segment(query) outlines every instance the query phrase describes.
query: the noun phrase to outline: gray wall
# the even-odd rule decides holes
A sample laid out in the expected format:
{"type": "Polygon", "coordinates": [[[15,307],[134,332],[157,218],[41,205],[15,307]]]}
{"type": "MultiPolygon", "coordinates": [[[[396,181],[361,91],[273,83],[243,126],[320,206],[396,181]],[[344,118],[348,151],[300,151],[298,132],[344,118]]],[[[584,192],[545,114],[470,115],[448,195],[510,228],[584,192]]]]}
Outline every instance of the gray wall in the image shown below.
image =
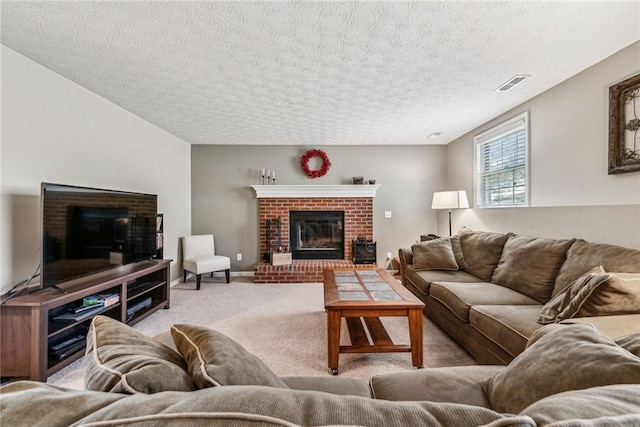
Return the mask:
{"type": "Polygon", "coordinates": [[[258,260],[258,202],[250,185],[259,184],[261,168],[277,170],[277,184],[351,184],[353,175],[373,178],[381,185],[374,200],[374,239],[377,243],[379,265],[385,265],[387,251],[396,256],[398,248],[409,246],[419,239],[419,235],[433,231],[436,225],[436,213],[430,209],[432,193],[444,187],[445,175],[445,146],[326,146],[321,148],[327,153],[332,165],[326,176],[310,180],[301,172],[300,157],[311,147],[295,146],[198,146],[192,146],[191,162],[192,170],[192,234],[213,233],[216,239],[216,250],[232,258],[232,270],[251,271],[258,260]],[[384,219],[384,211],[392,211],[392,219],[384,219]],[[236,253],[244,254],[241,262],[236,261],[236,253]]]}
{"type": "MultiPolygon", "coordinates": [[[[611,175],[607,175],[608,157],[608,87],[640,72],[640,41],[454,141],[447,146],[447,181],[450,189],[465,189],[473,204],[473,137],[482,131],[524,111],[530,111],[530,207],[513,209],[492,208],[455,211],[454,228],[464,225],[471,228],[514,232],[531,235],[554,237],[580,237],[590,240],[640,248],[640,172],[611,175]]],[[[440,214],[437,229],[444,233],[447,219],[444,214],[440,214]]]]}
{"type": "MultiPolygon", "coordinates": [[[[640,172],[607,176],[607,151],[608,87],[640,71],[640,42],[626,49],[445,146],[323,146],[333,165],[327,176],[312,181],[301,174],[299,158],[310,146],[191,146],[2,45],[2,121],[0,153],[0,293],[33,272],[39,260],[39,182],[46,181],[155,193],[159,195],[159,210],[165,214],[165,257],[179,260],[178,241],[182,235],[214,232],[220,252],[231,256],[234,270],[251,270],[258,257],[257,226],[257,202],[249,186],[258,183],[260,168],[277,169],[279,184],[348,184],[354,174],[376,179],[381,186],[374,204],[374,238],[378,243],[378,263],[385,264],[385,254],[414,243],[420,234],[432,232],[447,234],[447,212],[436,213],[429,208],[433,191],[465,188],[473,204],[473,135],[522,111],[531,111],[531,207],[520,209],[471,209],[454,212],[454,230],[463,225],[473,228],[554,237],[576,237],[640,248],[640,172]],[[385,210],[393,211],[393,219],[384,219],[385,210]],[[243,254],[243,262],[235,262],[237,252],[243,254]]],[[[178,277],[179,265],[172,263],[172,278],[178,277]]]]}
{"type": "MultiPolygon", "coordinates": [[[[154,126],[97,95],[47,69],[2,45],[2,109],[0,189],[0,292],[4,293],[17,283],[33,273],[40,259],[40,185],[42,181],[158,194],[158,210],[165,214],[165,257],[177,260],[178,237],[190,233],[190,145],[154,126]]],[[[173,262],[172,277],[177,278],[180,273],[173,262]]]]}

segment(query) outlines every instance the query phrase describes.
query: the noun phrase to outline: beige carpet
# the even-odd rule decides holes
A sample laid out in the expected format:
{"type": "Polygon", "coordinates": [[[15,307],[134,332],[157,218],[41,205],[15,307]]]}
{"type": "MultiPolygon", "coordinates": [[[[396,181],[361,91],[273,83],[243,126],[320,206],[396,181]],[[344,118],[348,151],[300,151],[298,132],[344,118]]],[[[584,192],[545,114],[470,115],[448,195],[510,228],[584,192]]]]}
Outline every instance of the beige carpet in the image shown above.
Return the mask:
{"type": "MultiPolygon", "coordinates": [[[[278,375],[330,375],[327,366],[326,329],[326,316],[323,305],[323,289],[321,283],[305,284],[254,284],[251,277],[234,277],[231,284],[223,283],[220,278],[203,279],[201,291],[195,291],[195,282],[181,283],[171,289],[171,309],[161,310],[136,325],[135,329],[150,336],[168,330],[172,324],[185,323],[205,326],[218,330],[239,342],[249,351],[259,357],[278,375]]],[[[367,380],[374,374],[412,370],[410,353],[380,353],[376,354],[340,354],[340,376],[361,378],[367,380]]],[[[425,316],[424,321],[424,367],[437,367],[475,364],[474,359],[453,341],[425,316]]],[[[81,359],[48,378],[46,382],[78,389],[84,388],[82,363],[81,359]]],[[[409,343],[409,338],[406,318],[382,318],[392,340],[397,343],[409,343]]],[[[349,344],[348,335],[343,323],[341,344],[349,344]]]]}

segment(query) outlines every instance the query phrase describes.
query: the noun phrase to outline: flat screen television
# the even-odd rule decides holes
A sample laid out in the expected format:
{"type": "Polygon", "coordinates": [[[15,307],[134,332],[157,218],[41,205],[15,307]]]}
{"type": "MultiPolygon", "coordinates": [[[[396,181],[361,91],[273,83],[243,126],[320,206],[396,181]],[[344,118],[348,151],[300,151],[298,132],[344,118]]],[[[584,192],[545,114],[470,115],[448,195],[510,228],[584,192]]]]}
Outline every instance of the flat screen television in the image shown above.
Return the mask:
{"type": "Polygon", "coordinates": [[[47,183],[41,183],[41,203],[42,237],[41,284],[42,288],[52,287],[69,280],[126,264],[152,258],[156,255],[156,237],[157,195],[102,189],[47,183]]]}

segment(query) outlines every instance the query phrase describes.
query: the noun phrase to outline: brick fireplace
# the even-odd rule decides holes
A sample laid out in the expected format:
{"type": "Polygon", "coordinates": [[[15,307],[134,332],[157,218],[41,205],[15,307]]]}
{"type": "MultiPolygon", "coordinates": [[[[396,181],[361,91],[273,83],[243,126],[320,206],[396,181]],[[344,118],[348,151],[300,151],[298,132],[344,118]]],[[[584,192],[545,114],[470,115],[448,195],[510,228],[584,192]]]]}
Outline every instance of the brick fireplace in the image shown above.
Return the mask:
{"type": "MultiPolygon", "coordinates": [[[[274,225],[279,217],[280,229],[279,243],[288,248],[290,239],[289,221],[290,211],[321,211],[344,212],[344,258],[340,260],[313,259],[309,260],[294,260],[291,265],[274,266],[264,261],[257,263],[254,283],[285,283],[318,282],[322,281],[322,268],[346,267],[352,265],[351,259],[352,253],[351,241],[362,235],[373,239],[373,200],[379,185],[298,185],[292,186],[286,185],[252,186],[256,192],[258,203],[259,229],[259,255],[269,252],[270,246],[276,239],[274,225]],[[270,223],[270,238],[271,242],[267,242],[267,219],[270,223]]],[[[363,266],[364,269],[372,266],[363,266]]]]}

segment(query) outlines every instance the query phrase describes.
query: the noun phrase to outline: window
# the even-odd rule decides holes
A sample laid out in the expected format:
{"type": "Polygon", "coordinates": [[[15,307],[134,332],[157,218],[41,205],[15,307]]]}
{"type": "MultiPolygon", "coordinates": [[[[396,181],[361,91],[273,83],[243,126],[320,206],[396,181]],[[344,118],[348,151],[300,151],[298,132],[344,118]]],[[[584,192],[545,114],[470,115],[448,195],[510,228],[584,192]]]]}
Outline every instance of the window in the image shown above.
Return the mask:
{"type": "Polygon", "coordinates": [[[475,136],[475,195],[476,207],[506,207],[527,206],[528,198],[527,178],[528,174],[528,158],[527,154],[528,138],[528,111],[475,136]]]}

